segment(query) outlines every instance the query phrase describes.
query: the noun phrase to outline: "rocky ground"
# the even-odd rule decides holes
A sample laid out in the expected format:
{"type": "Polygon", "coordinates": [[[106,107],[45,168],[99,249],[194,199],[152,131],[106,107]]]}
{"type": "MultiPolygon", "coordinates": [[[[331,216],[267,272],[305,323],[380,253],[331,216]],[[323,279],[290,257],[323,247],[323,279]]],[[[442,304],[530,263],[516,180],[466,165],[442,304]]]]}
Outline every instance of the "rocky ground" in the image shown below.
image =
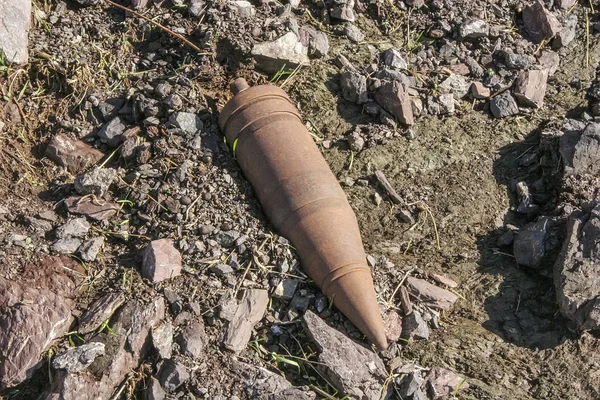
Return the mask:
{"type": "Polygon", "coordinates": [[[0,241],[0,399],[443,399],[600,399],[600,280],[600,206],[598,202],[600,147],[600,7],[598,1],[378,1],[332,0],[326,2],[199,0],[109,2],[105,0],[52,1],[0,0],[0,241]],[[228,85],[236,77],[244,77],[250,84],[277,84],[289,93],[357,213],[390,343],[389,350],[377,353],[304,274],[292,245],[272,229],[218,129],[218,113],[231,96],[228,85]]]}

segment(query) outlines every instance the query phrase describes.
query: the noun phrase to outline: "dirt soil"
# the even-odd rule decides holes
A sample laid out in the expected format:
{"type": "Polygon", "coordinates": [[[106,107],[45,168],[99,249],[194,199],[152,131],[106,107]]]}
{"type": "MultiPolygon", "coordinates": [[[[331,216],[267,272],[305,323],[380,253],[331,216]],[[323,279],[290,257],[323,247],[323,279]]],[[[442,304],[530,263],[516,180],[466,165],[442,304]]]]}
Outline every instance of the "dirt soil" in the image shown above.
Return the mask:
{"type": "MultiPolygon", "coordinates": [[[[569,209],[583,206],[596,198],[597,181],[579,182],[565,188],[557,140],[543,134],[549,130],[560,129],[566,115],[578,116],[587,105],[583,88],[572,82],[593,82],[600,57],[600,35],[586,35],[585,24],[579,23],[575,42],[561,52],[560,68],[550,80],[543,107],[526,114],[495,120],[484,104],[461,100],[461,108],[451,115],[419,117],[412,128],[397,127],[389,137],[353,153],[343,139],[358,123],[378,127],[379,121],[339,95],[338,67],[331,61],[341,54],[361,68],[373,62],[367,42],[379,50],[407,43],[407,29],[412,23],[412,39],[429,23],[426,9],[394,10],[389,2],[373,2],[355,23],[367,37],[358,45],[337,34],[331,34],[329,55],[302,68],[283,85],[304,116],[330,166],[340,180],[357,215],[367,252],[379,260],[373,272],[380,303],[399,307],[393,292],[405,275],[444,274],[458,283],[455,293],[461,297],[452,310],[441,314],[439,326],[428,339],[404,344],[398,354],[423,366],[443,366],[465,376],[470,387],[455,394],[457,399],[600,399],[600,338],[590,332],[578,333],[558,311],[552,277],[517,265],[510,249],[497,244],[507,224],[521,227],[531,219],[515,212],[514,182],[543,180],[541,214],[553,216],[562,227],[569,209]],[[405,203],[394,204],[372,176],[376,170],[383,171],[405,203]],[[532,153],[548,162],[525,167],[518,161],[532,153]],[[398,215],[405,209],[415,217],[416,224],[406,224],[398,215]],[[389,13],[388,19],[376,16],[379,7],[389,13]],[[397,23],[401,27],[392,32],[388,24],[397,23]]],[[[169,287],[186,301],[199,303],[211,344],[203,361],[196,366],[188,388],[207,388],[210,398],[243,397],[226,352],[218,347],[224,323],[214,313],[221,300],[244,278],[244,285],[268,288],[281,277],[275,266],[283,260],[294,260],[295,255],[273,231],[216,128],[217,113],[231,96],[228,86],[233,78],[243,75],[251,84],[264,83],[273,77],[263,74],[247,57],[250,23],[230,23],[223,31],[216,19],[194,19],[185,12],[186,5],[150,4],[140,12],[173,27],[179,27],[193,43],[204,43],[202,56],[169,34],[102,1],[88,8],[73,2],[35,2],[37,16],[30,35],[31,61],[24,67],[0,64],[0,120],[6,124],[0,131],[0,203],[10,214],[0,221],[0,238],[13,233],[33,236],[30,248],[4,244],[0,250],[0,275],[18,281],[25,264],[33,263],[50,250],[51,233],[34,238],[25,219],[45,210],[55,210],[62,222],[68,218],[61,201],[71,192],[75,176],[44,157],[47,142],[61,132],[79,138],[93,136],[101,124],[90,119],[86,104],[92,96],[102,101],[112,98],[132,98],[134,92],[152,91],[158,82],[169,81],[184,100],[183,108],[204,116],[203,149],[193,152],[189,181],[140,190],[162,196],[200,198],[192,217],[180,220],[157,211],[149,212],[134,188],[122,182],[113,187],[113,198],[137,203],[116,220],[93,228],[108,239],[97,261],[86,265],[92,279],[79,298],[80,310],[103,293],[121,288],[130,297],[147,299],[169,287]],[[184,252],[184,274],[173,281],[152,286],[140,277],[140,250],[153,238],[187,239],[190,249],[184,252]],[[231,278],[215,279],[207,269],[230,256],[230,251],[210,250],[211,242],[198,233],[201,226],[221,227],[228,223],[247,236],[246,252],[234,255],[240,267],[231,278]],[[114,234],[129,216],[131,228],[127,242],[114,234]],[[244,269],[256,255],[272,270],[244,269]],[[138,209],[152,216],[149,222],[133,218],[138,209]],[[145,66],[134,71],[130,65],[145,66]]],[[[284,372],[289,380],[301,386],[317,380],[248,347],[241,355],[245,361],[284,372]]],[[[35,399],[49,384],[47,361],[29,383],[0,397],[8,399],[35,399]]],[[[168,151],[154,160],[164,172],[188,159],[189,153],[168,151]]],[[[135,383],[123,396],[138,399],[153,365],[148,360],[135,383]]],[[[314,308],[320,294],[305,277],[297,289],[313,295],[309,308],[314,308]]],[[[124,177],[131,167],[116,156],[105,161],[124,177]]],[[[356,337],[356,331],[336,312],[332,322],[356,337]]],[[[501,1],[493,4],[514,15],[521,2],[501,1]]],[[[270,346],[267,317],[255,330],[270,346]]],[[[285,303],[274,299],[270,314],[289,313],[285,303]]],[[[315,24],[303,11],[295,14],[302,24],[315,24]]],[[[298,356],[305,347],[291,343],[286,349],[298,356]]],[[[115,150],[91,139],[107,156],[115,150]]],[[[67,337],[53,346],[54,351],[69,346],[67,337]]],[[[460,13],[466,2],[446,3],[460,13]]],[[[551,266],[557,254],[550,254],[546,262],[551,266]]],[[[303,337],[292,327],[289,336],[303,337]]],[[[283,352],[276,344],[268,350],[283,352]]],[[[590,7],[586,1],[575,7],[590,7]]]]}

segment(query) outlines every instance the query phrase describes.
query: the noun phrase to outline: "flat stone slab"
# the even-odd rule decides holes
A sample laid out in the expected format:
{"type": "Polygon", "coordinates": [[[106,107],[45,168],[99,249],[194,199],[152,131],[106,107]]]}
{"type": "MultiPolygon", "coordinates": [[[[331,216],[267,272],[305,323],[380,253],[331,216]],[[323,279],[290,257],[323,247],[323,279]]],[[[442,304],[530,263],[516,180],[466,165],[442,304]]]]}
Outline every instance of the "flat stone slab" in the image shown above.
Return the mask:
{"type": "Polygon", "coordinates": [[[0,0],[0,52],[3,52],[7,61],[18,64],[26,64],[28,61],[28,38],[30,23],[32,5],[30,0],[0,0]]]}

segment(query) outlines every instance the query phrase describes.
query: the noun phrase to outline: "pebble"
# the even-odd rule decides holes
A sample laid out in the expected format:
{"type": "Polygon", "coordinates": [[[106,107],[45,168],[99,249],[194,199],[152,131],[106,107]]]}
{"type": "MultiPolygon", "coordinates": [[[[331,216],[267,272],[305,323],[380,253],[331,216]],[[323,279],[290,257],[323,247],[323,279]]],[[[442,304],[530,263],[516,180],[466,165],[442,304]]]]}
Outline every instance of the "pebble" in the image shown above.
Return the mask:
{"type": "Polygon", "coordinates": [[[385,65],[393,69],[398,70],[402,69],[403,70],[407,70],[408,66],[407,62],[398,50],[391,48],[382,53],[382,60],[385,65]]]}
{"type": "Polygon", "coordinates": [[[59,165],[66,167],[69,172],[73,173],[77,173],[100,161],[104,155],[102,152],[79,140],[72,139],[65,135],[61,134],[51,139],[46,149],[45,155],[50,159],[59,165]]]}
{"type": "Polygon", "coordinates": [[[181,129],[185,132],[190,135],[194,135],[200,131],[204,128],[203,123],[199,116],[193,113],[185,112],[176,112],[169,117],[169,122],[176,127],[181,129]]]}
{"type": "Polygon", "coordinates": [[[120,98],[114,98],[108,100],[104,102],[99,103],[98,108],[105,122],[109,122],[118,115],[119,110],[121,110],[125,103],[125,100],[120,98]]]}
{"type": "Polygon", "coordinates": [[[227,312],[222,308],[221,313],[222,318],[227,314],[226,318],[230,321],[227,330],[223,343],[227,349],[236,353],[241,351],[246,347],[251,336],[254,325],[263,318],[269,302],[268,291],[260,289],[246,289],[243,293],[241,300],[231,299],[227,305],[227,312]]]}
{"type": "Polygon", "coordinates": [[[85,218],[74,218],[69,220],[63,225],[56,229],[56,235],[59,239],[71,237],[82,237],[86,235],[90,229],[90,225],[85,218]]]}
{"type": "Polygon", "coordinates": [[[148,384],[144,392],[144,400],[165,400],[167,395],[164,389],[160,385],[159,381],[153,377],[150,377],[148,384]]]}
{"type": "Polygon", "coordinates": [[[535,44],[542,42],[542,41],[551,39],[561,30],[562,26],[554,15],[543,6],[541,2],[535,1],[533,4],[524,8],[522,14],[523,22],[525,29],[529,35],[529,37],[535,44]]]}
{"type": "Polygon", "coordinates": [[[88,262],[92,262],[96,260],[97,255],[104,244],[104,237],[100,236],[101,237],[95,237],[83,242],[79,248],[79,252],[82,260],[88,262]]]}
{"type": "Polygon", "coordinates": [[[343,33],[349,40],[353,42],[358,43],[363,41],[365,37],[361,30],[358,27],[351,23],[348,23],[344,24],[344,29],[343,33]]]}
{"type": "Polygon", "coordinates": [[[469,385],[464,378],[449,370],[438,367],[433,367],[425,378],[427,390],[432,396],[432,398],[437,399],[445,398],[457,392],[459,388],[462,389],[467,389],[469,385]]]}
{"type": "Polygon", "coordinates": [[[408,340],[414,339],[417,340],[425,340],[429,339],[430,332],[429,328],[427,324],[423,319],[420,312],[413,309],[411,313],[407,315],[403,318],[402,338],[408,340]]]}
{"type": "Polygon", "coordinates": [[[68,237],[57,240],[51,247],[52,251],[59,254],[72,254],[76,252],[82,242],[81,240],[76,238],[71,237],[68,237]]]}
{"type": "Polygon", "coordinates": [[[459,34],[462,38],[467,39],[474,39],[488,36],[490,29],[488,24],[486,21],[478,19],[471,19],[466,21],[460,26],[459,30],[459,34]]]}
{"type": "MultiPolygon", "coordinates": [[[[452,74],[441,83],[440,87],[448,91],[458,100],[459,100],[466,96],[472,83],[466,77],[456,74],[452,74]]],[[[454,108],[453,104],[451,107],[454,108]]]]}
{"type": "Polygon", "coordinates": [[[485,87],[481,82],[473,82],[471,85],[470,92],[471,90],[471,95],[476,99],[487,99],[491,96],[491,92],[489,88],[485,87]]]}
{"type": "Polygon", "coordinates": [[[71,348],[66,350],[55,357],[52,362],[52,367],[55,369],[63,369],[70,373],[82,371],[92,364],[96,357],[101,356],[105,354],[105,344],[100,342],[92,342],[71,348]]]}
{"type": "Polygon", "coordinates": [[[300,30],[301,35],[308,35],[308,43],[309,51],[312,56],[319,57],[324,57],[328,55],[329,49],[329,43],[328,36],[324,32],[318,31],[309,26],[303,26],[300,30]]]}
{"type": "Polygon", "coordinates": [[[407,277],[406,282],[407,288],[412,296],[418,300],[425,303],[435,309],[447,310],[451,308],[458,299],[458,296],[448,290],[441,288],[426,281],[425,280],[412,277],[407,277]]]}
{"type": "Polygon", "coordinates": [[[291,278],[285,278],[277,285],[273,293],[273,296],[285,300],[289,300],[293,298],[296,291],[298,284],[298,280],[291,278]]]}
{"type": "Polygon", "coordinates": [[[525,106],[538,107],[542,106],[546,90],[546,86],[549,73],[545,68],[541,70],[535,70],[523,71],[519,73],[515,82],[515,86],[513,91],[514,95],[518,102],[525,106]]]}
{"type": "Polygon", "coordinates": [[[121,117],[115,117],[109,122],[104,125],[98,133],[98,136],[102,142],[110,145],[116,147],[120,144],[122,140],[122,136],[126,128],[126,126],[121,117]]]}
{"type": "Polygon", "coordinates": [[[354,71],[345,71],[340,76],[340,85],[342,96],[349,101],[358,104],[362,104],[369,101],[367,89],[367,82],[366,77],[354,71]]]}
{"type": "Polygon", "coordinates": [[[107,293],[90,304],[90,305],[78,319],[79,325],[77,329],[80,334],[87,334],[94,331],[103,323],[112,316],[117,309],[125,302],[125,296],[119,292],[115,292],[111,293],[107,293]]]}
{"type": "Polygon", "coordinates": [[[356,20],[356,17],[353,10],[355,1],[353,0],[347,0],[340,6],[334,8],[330,13],[331,17],[342,21],[353,22],[356,20]]]}
{"type": "Polygon", "coordinates": [[[190,379],[190,375],[186,367],[182,364],[171,359],[166,359],[163,363],[158,374],[158,379],[162,387],[169,393],[173,393],[181,386],[190,379]]]}
{"type": "Polygon", "coordinates": [[[142,267],[142,276],[154,283],[160,282],[180,275],[182,267],[182,260],[180,252],[175,248],[171,239],[161,239],[150,242],[144,251],[142,267]]]}
{"type": "Polygon", "coordinates": [[[383,316],[383,321],[386,333],[387,340],[392,343],[397,341],[400,339],[402,331],[402,319],[398,313],[393,310],[388,310],[383,316]]]}
{"type": "Polygon", "coordinates": [[[520,265],[527,267],[536,269],[542,267],[542,262],[546,253],[545,246],[545,242],[549,220],[545,216],[534,222],[528,224],[517,233],[514,239],[513,252],[516,262],[520,265]]]}
{"type": "Polygon", "coordinates": [[[196,17],[200,17],[205,7],[205,0],[191,0],[188,8],[188,12],[193,16],[196,17]]]}
{"type": "Polygon", "coordinates": [[[200,359],[204,350],[208,343],[208,337],[204,329],[204,325],[199,322],[192,322],[184,328],[178,337],[177,341],[183,353],[195,359],[200,359]]]}
{"type": "Polygon", "coordinates": [[[498,95],[493,98],[490,103],[490,108],[493,115],[497,118],[501,118],[519,114],[519,109],[513,96],[507,91],[506,91],[498,95]]]}
{"type": "Polygon", "coordinates": [[[414,119],[412,111],[412,107],[407,90],[402,83],[395,81],[386,81],[380,86],[375,94],[375,99],[379,104],[380,106],[400,120],[403,124],[410,125],[414,124],[414,119]]]}
{"type": "Polygon", "coordinates": [[[239,0],[235,1],[229,1],[228,5],[229,9],[234,11],[243,18],[249,18],[253,17],[256,13],[254,6],[248,1],[244,0],[239,0]]]}
{"type": "Polygon", "coordinates": [[[256,61],[258,67],[268,73],[277,73],[284,65],[291,70],[299,65],[309,64],[308,52],[308,48],[301,43],[297,35],[293,32],[289,32],[274,41],[255,44],[250,53],[256,61]]]}
{"type": "Polygon", "coordinates": [[[562,28],[556,35],[552,43],[552,48],[556,50],[567,46],[575,39],[578,20],[577,15],[571,14],[565,17],[562,28]]]}
{"type": "Polygon", "coordinates": [[[235,271],[234,270],[230,265],[226,264],[218,264],[210,267],[210,271],[217,276],[222,276],[233,273],[235,271]]]}
{"type": "Polygon", "coordinates": [[[504,62],[507,68],[514,70],[520,70],[527,69],[536,62],[533,56],[526,54],[514,53],[511,51],[507,51],[503,53],[504,55],[504,62]]]}
{"type": "Polygon", "coordinates": [[[117,177],[117,173],[115,169],[109,168],[101,168],[99,167],[80,175],[75,179],[74,186],[78,193],[84,195],[93,194],[103,198],[108,191],[110,186],[117,177]]]}
{"type": "Polygon", "coordinates": [[[31,22],[32,4],[31,0],[13,0],[9,1],[0,1],[0,50],[5,56],[5,63],[27,64],[29,60],[28,43],[29,30],[31,22]]]}

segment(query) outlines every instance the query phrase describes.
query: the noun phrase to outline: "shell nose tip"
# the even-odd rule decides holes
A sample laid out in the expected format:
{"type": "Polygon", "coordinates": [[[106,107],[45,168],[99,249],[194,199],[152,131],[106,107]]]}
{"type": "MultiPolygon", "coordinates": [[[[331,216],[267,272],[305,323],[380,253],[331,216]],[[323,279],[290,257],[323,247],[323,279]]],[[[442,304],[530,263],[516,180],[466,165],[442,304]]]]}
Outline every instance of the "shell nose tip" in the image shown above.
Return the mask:
{"type": "Polygon", "coordinates": [[[230,86],[231,92],[235,95],[249,88],[248,84],[244,78],[238,78],[232,82],[230,86]]]}

